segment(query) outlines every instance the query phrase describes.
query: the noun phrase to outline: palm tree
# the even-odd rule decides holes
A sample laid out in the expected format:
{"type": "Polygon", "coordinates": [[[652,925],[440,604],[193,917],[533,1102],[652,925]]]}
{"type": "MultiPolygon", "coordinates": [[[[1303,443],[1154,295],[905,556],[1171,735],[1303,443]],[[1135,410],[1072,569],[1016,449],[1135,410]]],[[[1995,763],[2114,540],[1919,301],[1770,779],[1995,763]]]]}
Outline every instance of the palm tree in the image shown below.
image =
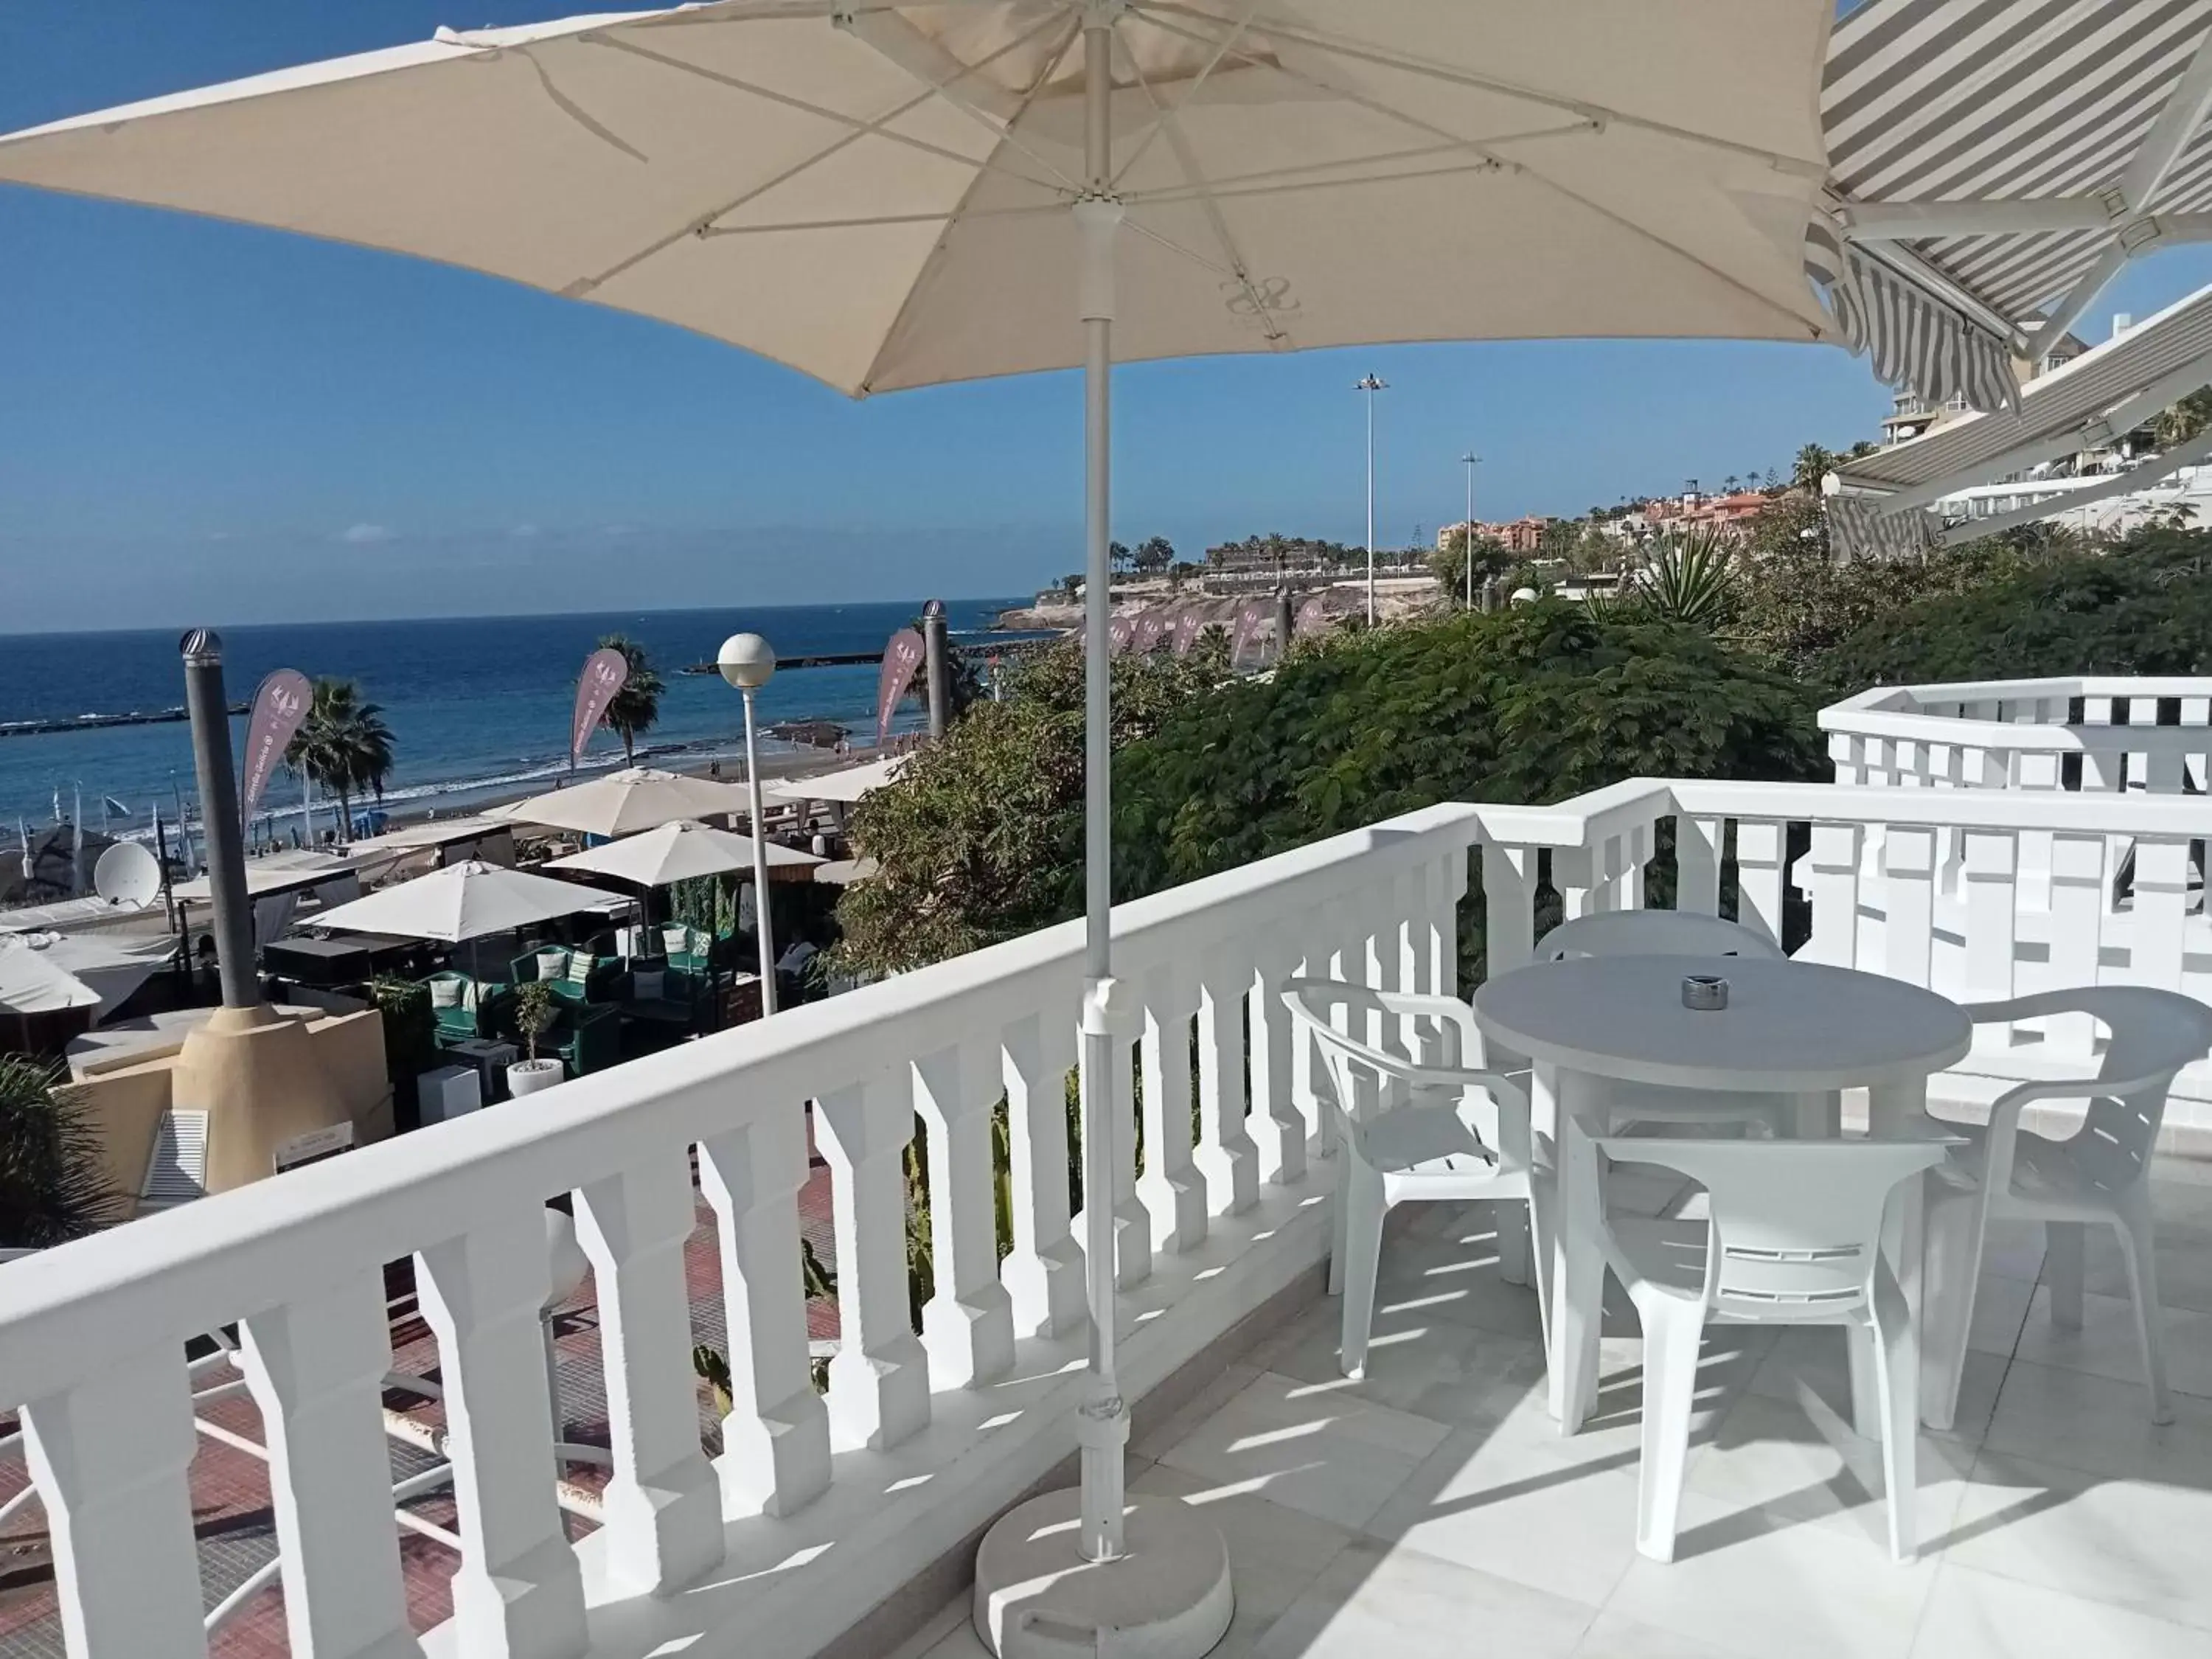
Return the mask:
{"type": "Polygon", "coordinates": [[[1838,457],[1817,443],[1808,443],[1802,447],[1796,456],[1793,467],[1792,483],[1799,489],[1817,491],[1821,488],[1824,476],[1836,465],[1838,457]]]}
{"type": "Polygon", "coordinates": [[[100,1133],[62,1069],[22,1055],[0,1056],[0,1247],[42,1248],[83,1236],[118,1218],[117,1196],[106,1182],[100,1133]]]}
{"type": "Polygon", "coordinates": [[[665,684],[641,644],[618,633],[601,637],[598,647],[619,651],[627,664],[627,677],[607,708],[603,721],[619,735],[623,745],[626,765],[635,764],[635,739],[656,724],[665,684]]]}
{"type": "Polygon", "coordinates": [[[307,774],[339,798],[343,836],[351,836],[351,800],[356,791],[367,787],[379,798],[393,767],[393,737],[381,719],[380,706],[361,700],[357,684],[350,680],[319,677],[313,683],[309,711],[285,753],[288,765],[307,774]]]}

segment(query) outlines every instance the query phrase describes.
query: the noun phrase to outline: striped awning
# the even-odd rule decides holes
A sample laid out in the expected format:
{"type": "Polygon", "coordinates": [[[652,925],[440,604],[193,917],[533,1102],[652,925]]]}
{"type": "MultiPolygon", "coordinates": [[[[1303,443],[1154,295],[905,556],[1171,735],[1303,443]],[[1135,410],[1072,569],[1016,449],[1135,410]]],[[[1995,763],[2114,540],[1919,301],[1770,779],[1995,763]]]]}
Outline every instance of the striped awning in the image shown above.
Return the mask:
{"type": "Polygon", "coordinates": [[[1834,26],[1821,97],[1833,207],[1843,244],[1825,264],[1817,228],[1807,263],[1850,337],[1849,307],[1863,313],[1856,331],[1885,380],[1936,399],[1960,392],[1977,408],[1992,408],[2005,389],[1989,383],[1995,350],[2030,360],[2065,331],[2128,258],[2178,241],[2212,238],[2212,0],[1868,0],[1834,26]],[[1895,379],[1923,372],[1952,376],[1948,386],[1895,379]]]}

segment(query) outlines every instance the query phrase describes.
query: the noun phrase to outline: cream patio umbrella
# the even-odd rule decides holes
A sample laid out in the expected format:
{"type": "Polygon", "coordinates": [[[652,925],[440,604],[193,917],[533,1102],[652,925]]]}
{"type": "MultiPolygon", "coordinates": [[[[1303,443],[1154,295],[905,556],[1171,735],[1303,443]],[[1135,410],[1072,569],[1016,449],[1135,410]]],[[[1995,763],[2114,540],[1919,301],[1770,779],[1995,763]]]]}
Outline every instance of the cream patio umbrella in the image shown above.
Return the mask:
{"type": "MultiPolygon", "coordinates": [[[[647,888],[661,887],[678,880],[752,869],[756,844],[749,836],[681,820],[548,862],[544,868],[600,875],[647,888]]],[[[763,848],[769,867],[819,865],[826,861],[815,854],[769,842],[763,848]]]]}
{"type": "MultiPolygon", "coordinates": [[[[1826,340],[1832,327],[1802,275],[1802,242],[1826,168],[1816,102],[1832,0],[726,0],[725,3],[463,33],[82,117],[0,140],[0,179],[183,209],[421,255],[673,323],[758,352],[854,394],[1081,364],[1085,374],[1087,612],[1085,1074],[1089,1097],[1129,1014],[1110,977],[1108,830],[1109,383],[1112,361],[1431,339],[1627,336],[1826,340]]],[[[1227,1624],[1230,1591],[1218,1540],[1178,1505],[1146,1498],[1125,1526],[1121,1456],[1128,1418],[1115,1381],[1111,1206],[1091,1204],[1087,1243],[1091,1356],[1083,1413],[1081,1528],[1058,1496],[1014,1510],[984,1552],[992,1573],[1037,1581],[1017,1619],[993,1597],[988,1636],[1005,1652],[1084,1651],[1078,1629],[1154,1656],[1204,1652],[1227,1624]]],[[[1085,1190],[1104,1193],[1127,1144],[1108,1113],[1085,1110],[1085,1190]]]]}
{"type": "Polygon", "coordinates": [[[309,924],[315,927],[388,934],[453,944],[514,931],[613,902],[629,903],[623,896],[574,883],[550,878],[479,860],[465,860],[313,915],[309,924]]]}
{"type": "Polygon", "coordinates": [[[557,789],[505,806],[489,809],[484,816],[517,823],[540,825],[613,838],[628,836],[676,821],[747,811],[746,792],[738,786],[653,768],[636,767],[611,773],[570,788],[557,789]]]}

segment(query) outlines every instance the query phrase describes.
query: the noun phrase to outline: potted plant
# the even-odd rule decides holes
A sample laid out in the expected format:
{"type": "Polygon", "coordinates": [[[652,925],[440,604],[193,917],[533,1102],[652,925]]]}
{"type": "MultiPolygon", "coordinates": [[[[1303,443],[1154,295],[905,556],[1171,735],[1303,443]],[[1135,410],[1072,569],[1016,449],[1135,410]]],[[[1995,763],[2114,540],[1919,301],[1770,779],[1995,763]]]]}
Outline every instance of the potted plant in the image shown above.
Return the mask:
{"type": "Polygon", "coordinates": [[[516,1098],[559,1085],[564,1079],[563,1063],[556,1057],[540,1059],[536,1052],[538,1042],[550,1030],[558,1015],[559,1007],[551,981],[525,981],[514,988],[514,1021],[525,1041],[528,1057],[506,1068],[510,1097],[516,1098]]]}

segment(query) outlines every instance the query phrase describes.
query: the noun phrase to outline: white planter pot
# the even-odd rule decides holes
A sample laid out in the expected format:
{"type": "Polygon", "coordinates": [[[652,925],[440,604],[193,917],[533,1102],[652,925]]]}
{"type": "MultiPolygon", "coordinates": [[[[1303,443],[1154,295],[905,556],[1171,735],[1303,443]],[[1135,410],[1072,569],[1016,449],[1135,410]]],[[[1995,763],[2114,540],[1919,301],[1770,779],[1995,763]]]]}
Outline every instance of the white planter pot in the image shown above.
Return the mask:
{"type": "Polygon", "coordinates": [[[562,1061],[556,1058],[541,1058],[534,1060],[526,1060],[508,1065],[506,1073],[510,1097],[517,1098],[558,1085],[565,1079],[562,1061]]]}

